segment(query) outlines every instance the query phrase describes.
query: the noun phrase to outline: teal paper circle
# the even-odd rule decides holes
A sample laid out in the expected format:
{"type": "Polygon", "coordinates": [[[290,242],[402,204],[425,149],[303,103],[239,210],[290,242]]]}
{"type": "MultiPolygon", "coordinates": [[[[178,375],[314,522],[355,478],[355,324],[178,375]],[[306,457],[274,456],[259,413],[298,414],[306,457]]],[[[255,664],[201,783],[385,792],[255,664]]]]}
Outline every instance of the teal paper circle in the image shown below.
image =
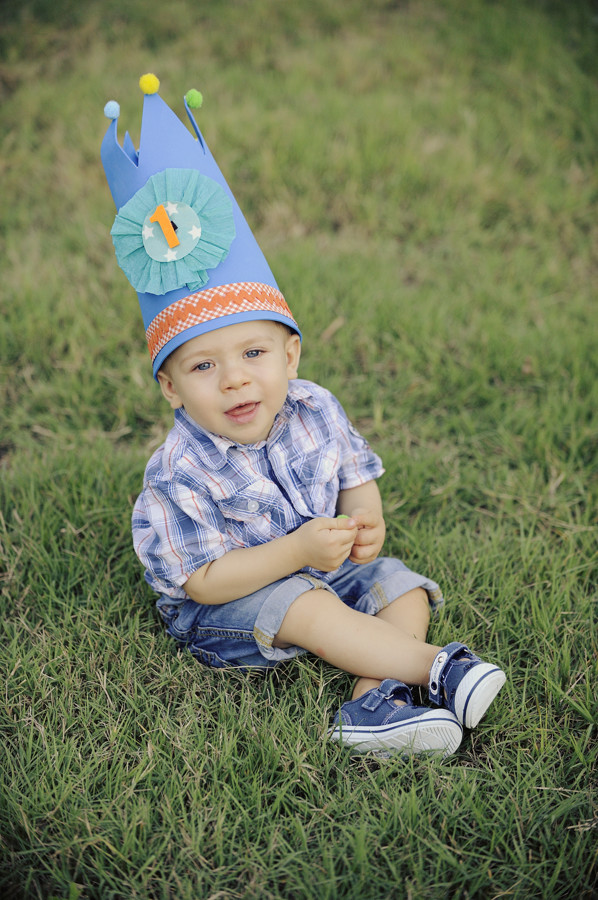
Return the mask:
{"type": "Polygon", "coordinates": [[[171,248],[164,233],[159,221],[149,221],[155,215],[155,211],[148,213],[143,223],[142,240],[146,251],[151,258],[159,262],[173,262],[184,258],[195,248],[201,236],[202,231],[199,218],[192,208],[183,202],[167,201],[163,206],[174,231],[179,244],[171,248]]]}
{"type": "Polygon", "coordinates": [[[208,271],[218,266],[227,256],[235,236],[235,228],[231,198],[221,185],[193,169],[168,169],[153,175],[120,209],[115,219],[111,232],[118,262],[137,292],[161,295],[186,286],[191,292],[201,289],[209,280],[208,271]],[[160,221],[150,222],[160,206],[164,207],[165,218],[162,226],[169,230],[168,222],[174,223],[179,244],[170,248],[160,221]]]}

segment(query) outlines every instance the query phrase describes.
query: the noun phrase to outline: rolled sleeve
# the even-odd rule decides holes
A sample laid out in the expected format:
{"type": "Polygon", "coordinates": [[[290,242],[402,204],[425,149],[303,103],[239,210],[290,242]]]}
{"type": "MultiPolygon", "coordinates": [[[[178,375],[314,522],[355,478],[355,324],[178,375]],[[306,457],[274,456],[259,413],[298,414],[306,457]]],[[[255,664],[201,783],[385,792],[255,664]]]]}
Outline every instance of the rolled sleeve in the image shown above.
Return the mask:
{"type": "Polygon", "coordinates": [[[341,452],[341,457],[338,475],[339,479],[339,489],[343,490],[359,486],[372,480],[379,478],[385,471],[380,457],[374,453],[366,440],[355,428],[347,417],[342,407],[336,398],[332,397],[336,406],[337,428],[338,439],[341,452]]]}
{"type": "Polygon", "coordinates": [[[160,593],[179,598],[186,596],[181,588],[193,572],[222,555],[228,550],[226,533],[216,508],[198,493],[185,486],[171,484],[161,488],[153,484],[147,484],[136,502],[132,522],[133,540],[135,551],[146,570],[146,579],[154,589],[160,593]]]}

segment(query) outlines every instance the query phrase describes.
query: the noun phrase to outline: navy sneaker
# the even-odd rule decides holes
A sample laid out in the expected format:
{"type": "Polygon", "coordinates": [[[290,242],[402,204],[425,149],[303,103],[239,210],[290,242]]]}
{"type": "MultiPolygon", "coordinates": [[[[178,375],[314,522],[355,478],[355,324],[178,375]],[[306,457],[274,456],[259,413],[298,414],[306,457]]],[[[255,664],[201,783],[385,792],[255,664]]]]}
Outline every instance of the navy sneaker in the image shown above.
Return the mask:
{"type": "Polygon", "coordinates": [[[453,642],[444,647],[437,655],[431,666],[429,682],[429,697],[432,702],[454,713],[460,723],[469,729],[475,728],[506,681],[505,673],[497,666],[483,661],[469,650],[464,644],[453,642]]]}
{"type": "Polygon", "coordinates": [[[334,718],[334,727],[329,733],[331,740],[338,741],[358,752],[372,752],[386,756],[396,753],[408,755],[418,753],[429,753],[444,758],[455,752],[461,743],[463,731],[456,717],[448,710],[434,710],[414,705],[410,689],[401,682],[386,678],[378,688],[372,689],[354,701],[346,701],[334,718]],[[406,705],[398,705],[392,700],[403,700],[406,705]]]}

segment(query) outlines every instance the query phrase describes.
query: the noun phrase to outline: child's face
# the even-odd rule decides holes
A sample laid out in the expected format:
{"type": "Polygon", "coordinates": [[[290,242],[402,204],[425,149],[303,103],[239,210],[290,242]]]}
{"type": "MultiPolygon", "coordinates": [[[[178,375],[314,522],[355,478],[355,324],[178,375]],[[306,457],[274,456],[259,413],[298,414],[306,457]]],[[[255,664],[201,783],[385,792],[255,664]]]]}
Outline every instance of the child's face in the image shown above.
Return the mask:
{"type": "Polygon", "coordinates": [[[264,320],[230,325],[191,339],[176,350],[169,358],[167,364],[157,375],[163,394],[173,409],[181,407],[204,429],[242,444],[256,443],[267,438],[276,416],[283,406],[288,390],[288,379],[296,377],[300,354],[300,340],[297,334],[289,334],[286,329],[271,321],[264,320]]]}

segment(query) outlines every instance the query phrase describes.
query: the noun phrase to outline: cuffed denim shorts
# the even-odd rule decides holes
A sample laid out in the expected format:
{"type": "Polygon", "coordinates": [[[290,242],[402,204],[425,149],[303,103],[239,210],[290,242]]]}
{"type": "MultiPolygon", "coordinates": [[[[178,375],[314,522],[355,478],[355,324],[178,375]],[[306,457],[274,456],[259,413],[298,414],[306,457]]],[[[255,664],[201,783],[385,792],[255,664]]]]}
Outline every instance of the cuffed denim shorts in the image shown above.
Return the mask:
{"type": "Polygon", "coordinates": [[[212,667],[270,667],[306,652],[301,647],[275,648],[273,641],[291,604],[301,595],[312,589],[325,589],[335,594],[348,606],[365,614],[374,615],[402,595],[415,588],[421,587],[427,592],[432,610],[438,609],[444,602],[440,589],[436,583],[410,570],[398,559],[382,557],[361,566],[346,560],[329,581],[323,581],[307,573],[300,572],[271,584],[245,597],[221,605],[201,605],[189,599],[177,605],[166,594],[158,600],[157,606],[168,632],[180,647],[186,648],[200,661],[212,667]]]}

